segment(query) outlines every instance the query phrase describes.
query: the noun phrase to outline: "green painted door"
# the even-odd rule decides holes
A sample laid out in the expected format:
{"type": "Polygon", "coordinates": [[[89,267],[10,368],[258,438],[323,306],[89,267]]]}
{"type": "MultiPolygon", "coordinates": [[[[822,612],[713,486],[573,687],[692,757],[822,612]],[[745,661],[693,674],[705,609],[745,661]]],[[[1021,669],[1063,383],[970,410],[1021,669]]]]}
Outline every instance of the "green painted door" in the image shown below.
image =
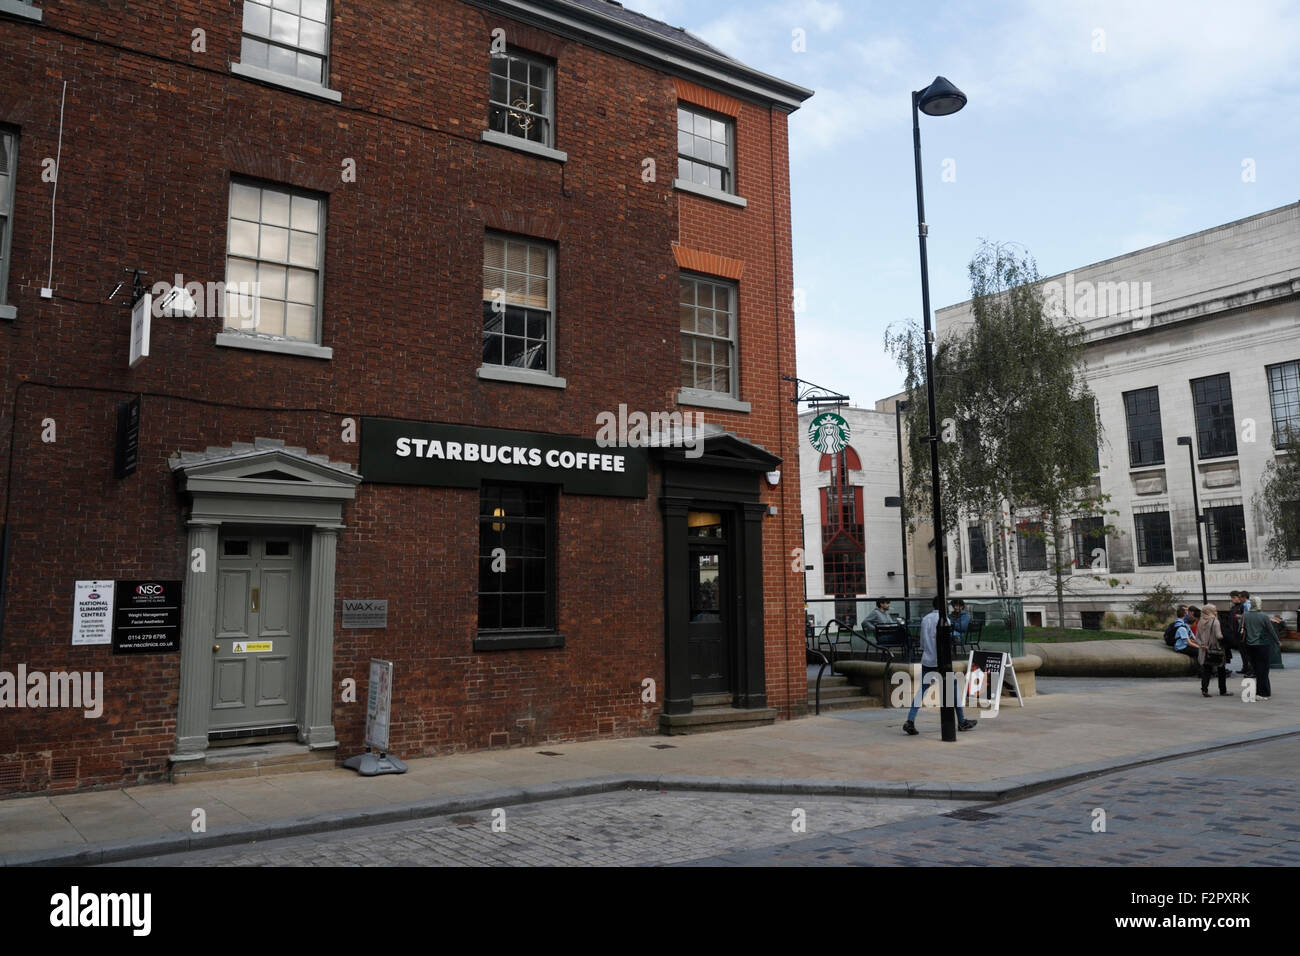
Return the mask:
{"type": "Polygon", "coordinates": [[[301,537],[295,533],[243,533],[232,531],[221,535],[218,567],[217,621],[213,645],[213,679],[209,731],[227,731],[291,725],[298,723],[296,684],[302,646],[301,580],[303,551],[301,537]]]}

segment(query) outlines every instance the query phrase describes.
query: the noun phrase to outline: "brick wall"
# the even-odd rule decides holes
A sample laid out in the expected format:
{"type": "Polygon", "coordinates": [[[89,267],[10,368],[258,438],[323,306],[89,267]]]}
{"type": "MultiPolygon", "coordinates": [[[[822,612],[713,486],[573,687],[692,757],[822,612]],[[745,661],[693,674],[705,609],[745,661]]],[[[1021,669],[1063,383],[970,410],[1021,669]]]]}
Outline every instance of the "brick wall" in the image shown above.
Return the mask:
{"type": "MultiPolygon", "coordinates": [[[[782,513],[765,524],[768,699],[794,713],[804,704],[799,581],[789,567],[799,540],[796,426],[781,374],[795,374],[785,115],[746,102],[739,120],[739,185],[750,206],[741,211],[641,180],[643,157],[675,171],[675,90],[671,76],[454,2],[335,2],[329,86],[343,94],[339,105],[235,77],[241,3],[42,1],[42,24],[0,21],[0,121],[20,133],[9,299],[19,319],[0,323],[4,385],[0,446],[12,450],[12,479],[0,468],[12,541],[0,670],[104,670],[109,703],[98,721],[65,711],[13,711],[0,720],[0,765],[20,763],[27,791],[156,778],[164,774],[176,728],[178,655],[123,655],[70,645],[73,581],[83,578],[184,577],[184,504],[165,461],[172,454],[269,436],[357,465],[357,445],[341,441],[341,419],[380,416],[594,436],[597,413],[622,403],[649,411],[675,407],[679,339],[674,241],[747,262],[741,289],[740,380],[752,413],[705,415],[787,459],[780,488],[765,492],[782,513]],[[148,270],[147,282],[224,280],[230,177],[251,176],[327,196],[322,341],[334,358],[322,360],[215,346],[220,318],[154,319],[150,358],[128,370],[128,311],[104,299],[129,266],[148,270]],[[556,371],[569,382],[563,391],[478,379],[483,234],[486,228],[516,228],[556,240],[556,371]],[[569,153],[565,165],[478,141],[485,126],[489,31],[493,26],[557,59],[556,147],[569,153]],[[124,481],[110,475],[115,402],[143,393],[140,471],[124,481]],[[58,150],[59,96],[67,80],[52,301],[38,297],[48,278],[50,183],[42,181],[42,161],[58,150]],[[75,773],[51,783],[44,768],[62,756],[77,757],[75,773]],[[55,420],[57,441],[42,441],[44,420],[55,420]],[[193,30],[203,29],[207,52],[193,51],[193,30]],[[356,160],[355,183],[341,176],[346,159],[356,160]]],[[[654,731],[658,705],[640,703],[641,678],[663,679],[662,535],[653,468],[646,501],[559,496],[558,617],[566,648],[473,654],[476,577],[477,495],[470,491],[361,485],[338,544],[337,598],[394,596],[386,631],[335,631],[335,684],[350,676],[363,686],[370,656],[396,660],[392,749],[403,755],[654,731]]],[[[361,749],[362,705],[335,705],[342,753],[361,749]]]]}

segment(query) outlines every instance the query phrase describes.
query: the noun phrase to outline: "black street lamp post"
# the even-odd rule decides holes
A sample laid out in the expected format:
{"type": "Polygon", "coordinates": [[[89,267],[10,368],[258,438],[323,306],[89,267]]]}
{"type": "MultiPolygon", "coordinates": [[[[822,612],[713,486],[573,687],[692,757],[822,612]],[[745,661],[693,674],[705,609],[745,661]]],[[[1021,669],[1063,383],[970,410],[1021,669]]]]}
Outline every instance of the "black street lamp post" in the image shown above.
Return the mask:
{"type": "Polygon", "coordinates": [[[1199,499],[1197,487],[1197,478],[1191,436],[1179,436],[1176,444],[1187,446],[1195,516],[1200,577],[1202,593],[1202,604],[1208,603],[1208,599],[1205,566],[1205,559],[1201,528],[1205,519],[1199,507],[1199,499]]]}
{"type": "Polygon", "coordinates": [[[899,500],[902,549],[902,564],[904,609],[904,618],[907,618],[909,593],[908,571],[907,536],[907,524],[904,479],[903,456],[901,437],[901,413],[907,408],[908,404],[906,400],[896,400],[895,404],[896,420],[896,433],[898,460],[899,500]]]}
{"type": "Polygon", "coordinates": [[[924,211],[919,116],[920,111],[932,116],[950,115],[966,106],[967,96],[940,75],[926,89],[912,92],[914,153],[925,345],[925,364],[929,423],[929,433],[924,439],[930,443],[933,525],[935,548],[935,573],[939,612],[937,643],[937,663],[941,684],[941,740],[956,741],[955,701],[948,692],[950,675],[953,671],[950,627],[946,611],[946,572],[939,478],[938,443],[939,438],[935,401],[933,362],[934,335],[931,326],[926,238],[928,230],[924,211]]]}

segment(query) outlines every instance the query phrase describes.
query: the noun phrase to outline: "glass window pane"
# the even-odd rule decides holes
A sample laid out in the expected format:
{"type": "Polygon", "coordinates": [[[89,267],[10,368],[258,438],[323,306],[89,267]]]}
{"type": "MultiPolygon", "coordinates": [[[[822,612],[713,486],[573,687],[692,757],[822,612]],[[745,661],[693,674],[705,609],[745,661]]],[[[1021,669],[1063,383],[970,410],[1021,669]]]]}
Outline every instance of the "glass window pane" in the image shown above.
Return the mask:
{"type": "Polygon", "coordinates": [[[281,47],[269,46],[267,53],[267,68],[275,72],[292,76],[297,74],[297,56],[294,50],[281,47]]]}
{"type": "Polygon", "coordinates": [[[711,138],[722,143],[726,143],[727,135],[726,125],[722,120],[713,119],[711,122],[711,138]]]}
{"type": "Polygon", "coordinates": [[[303,19],[300,26],[300,36],[299,45],[303,49],[322,54],[326,53],[326,29],[325,24],[303,19]]]}
{"type": "Polygon", "coordinates": [[[255,222],[259,220],[260,189],[241,183],[233,183],[231,194],[231,215],[238,218],[255,222]]]}
{"type": "Polygon", "coordinates": [[[295,230],[289,234],[289,262],[294,265],[315,268],[318,264],[318,239],[316,235],[295,230]]]}
{"type": "Polygon", "coordinates": [[[694,133],[699,136],[707,137],[710,130],[710,121],[708,117],[700,115],[694,115],[694,133]]]}
{"type": "Polygon", "coordinates": [[[259,302],[259,314],[256,329],[260,334],[275,335],[284,335],[284,302],[262,298],[259,302]]]}
{"type": "Polygon", "coordinates": [[[258,256],[258,225],[237,219],[230,222],[229,235],[229,254],[254,258],[258,256]]]}
{"type": "Polygon", "coordinates": [[[227,286],[250,288],[257,280],[257,266],[254,261],[232,258],[227,260],[227,275],[226,280],[227,286]]]}
{"type": "Polygon", "coordinates": [[[259,258],[282,263],[288,259],[288,246],[289,230],[270,226],[262,226],[260,234],[259,258]]]}
{"type": "Polygon", "coordinates": [[[301,340],[314,341],[315,337],[315,311],[312,306],[292,303],[287,305],[285,314],[286,324],[285,333],[287,337],[301,340]]]}
{"type": "Polygon", "coordinates": [[[308,53],[297,53],[297,76],[301,79],[316,83],[323,83],[324,76],[323,71],[323,62],[321,58],[308,53]]]}
{"type": "Polygon", "coordinates": [[[298,45],[298,32],[299,18],[294,14],[277,10],[271,14],[271,39],[277,42],[294,46],[298,45]]]}
{"type": "Polygon", "coordinates": [[[260,294],[266,298],[285,299],[286,269],[281,266],[262,263],[259,267],[260,294]]]}
{"type": "Polygon", "coordinates": [[[252,33],[264,37],[269,35],[270,27],[270,8],[261,4],[247,0],[244,5],[243,20],[243,30],[248,33],[252,33]]]}
{"type": "Polygon", "coordinates": [[[315,233],[319,231],[319,201],[313,198],[294,195],[292,199],[292,210],[290,226],[295,229],[315,233]]]}
{"type": "Polygon", "coordinates": [[[327,8],[327,0],[302,0],[300,13],[305,17],[320,22],[324,22],[326,18],[327,8]]]}
{"type": "Polygon", "coordinates": [[[292,301],[311,305],[315,305],[317,288],[317,276],[315,272],[305,270],[293,269],[288,271],[287,292],[286,298],[292,301]]]}
{"type": "Polygon", "coordinates": [[[678,129],[689,132],[693,130],[693,118],[689,111],[680,107],[678,109],[678,129]]]}
{"type": "Polygon", "coordinates": [[[242,37],[240,61],[245,64],[262,68],[268,68],[269,47],[266,43],[247,37],[242,37]]]}
{"type": "Polygon", "coordinates": [[[300,0],[272,0],[273,5],[276,9],[283,10],[296,14],[300,12],[300,0]]]}
{"type": "Polygon", "coordinates": [[[290,198],[288,194],[269,189],[263,190],[261,217],[263,223],[276,226],[289,226],[289,220],[290,198]]]}

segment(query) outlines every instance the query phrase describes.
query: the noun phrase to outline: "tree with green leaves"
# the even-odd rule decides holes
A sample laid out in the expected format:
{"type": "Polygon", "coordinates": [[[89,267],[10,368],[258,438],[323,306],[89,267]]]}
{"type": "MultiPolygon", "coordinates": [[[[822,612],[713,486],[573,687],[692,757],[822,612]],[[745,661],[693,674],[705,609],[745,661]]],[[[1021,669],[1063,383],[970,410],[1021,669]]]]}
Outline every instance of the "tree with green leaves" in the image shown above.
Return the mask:
{"type": "Polygon", "coordinates": [[[1264,526],[1270,529],[1264,552],[1277,568],[1300,559],[1300,431],[1287,425],[1275,439],[1278,448],[1288,448],[1289,452],[1274,458],[1268,465],[1262,478],[1260,491],[1254,496],[1254,505],[1262,517],[1264,526]]]}
{"type": "MultiPolygon", "coordinates": [[[[1066,315],[1053,315],[1045,305],[1038,270],[1031,256],[985,240],[970,263],[971,321],[948,331],[934,349],[935,400],[939,431],[941,502],[943,526],[951,532],[969,519],[994,532],[986,538],[991,556],[990,568],[1001,598],[1010,592],[1017,524],[1034,520],[1054,546],[1053,568],[1059,620],[1064,621],[1064,593],[1068,588],[1072,561],[1064,544],[1073,515],[1101,515],[1106,504],[1096,479],[1101,431],[1094,398],[1086,385],[1083,330],[1066,315]]],[[[909,516],[931,514],[924,338],[920,327],[912,323],[886,332],[885,345],[904,370],[909,434],[907,500],[909,516]]],[[[1100,534],[1115,534],[1117,530],[1103,523],[1100,534]]]]}

